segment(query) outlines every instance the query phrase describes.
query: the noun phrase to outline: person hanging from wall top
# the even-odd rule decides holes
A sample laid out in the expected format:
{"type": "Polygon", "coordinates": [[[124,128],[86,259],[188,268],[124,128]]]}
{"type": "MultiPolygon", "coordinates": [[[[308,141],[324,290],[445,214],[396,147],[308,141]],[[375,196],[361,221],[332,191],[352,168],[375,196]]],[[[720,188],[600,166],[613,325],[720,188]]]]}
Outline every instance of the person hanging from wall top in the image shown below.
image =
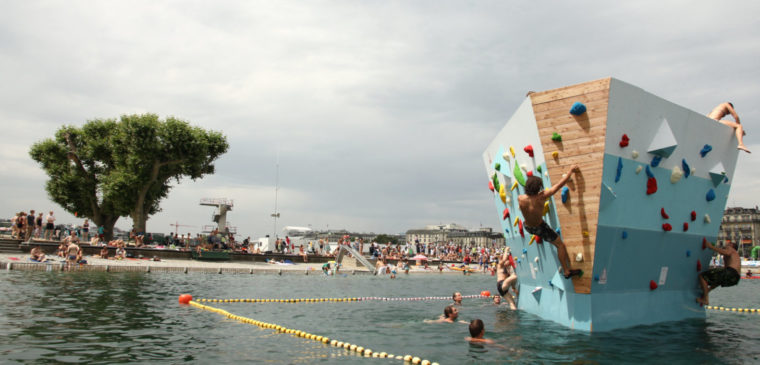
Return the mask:
{"type": "Polygon", "coordinates": [[[705,241],[706,247],[722,255],[724,259],[724,267],[719,267],[706,270],[699,274],[699,283],[703,292],[702,296],[695,299],[699,303],[705,305],[709,305],[709,292],[719,286],[726,287],[737,285],[740,280],[741,259],[737,250],[738,246],[736,242],[732,242],[723,248],[716,247],[710,241],[705,241]]]}
{"type": "Polygon", "coordinates": [[[731,102],[724,102],[715,107],[707,116],[710,118],[715,120],[720,123],[734,128],[736,137],[738,141],[737,149],[743,150],[748,153],[751,153],[743,143],[743,137],[746,133],[744,131],[738,115],[735,110],[731,102]],[[729,114],[735,119],[732,121],[720,119],[729,114]]]}
{"type": "Polygon", "coordinates": [[[578,165],[573,165],[566,175],[556,184],[547,190],[543,190],[543,183],[542,179],[536,176],[529,176],[525,185],[525,194],[519,195],[518,200],[520,209],[524,218],[524,228],[529,233],[538,236],[543,240],[551,243],[557,248],[558,256],[563,272],[564,277],[567,279],[576,275],[580,276],[583,271],[576,269],[571,269],[569,257],[567,250],[560,236],[543,219],[543,214],[544,204],[549,198],[560,190],[568,181],[573,174],[579,171],[578,165]]]}

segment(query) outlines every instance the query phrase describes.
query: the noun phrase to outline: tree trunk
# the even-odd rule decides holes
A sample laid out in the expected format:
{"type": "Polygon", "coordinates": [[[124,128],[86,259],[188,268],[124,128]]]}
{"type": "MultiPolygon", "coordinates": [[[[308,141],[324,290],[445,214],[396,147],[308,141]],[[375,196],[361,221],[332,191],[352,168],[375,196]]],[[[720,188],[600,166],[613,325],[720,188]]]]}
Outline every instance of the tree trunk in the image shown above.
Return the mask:
{"type": "Polygon", "coordinates": [[[144,209],[136,208],[130,214],[133,221],[133,228],[137,234],[143,233],[141,234],[146,234],[146,228],[147,216],[143,210],[144,209]]]}
{"type": "Polygon", "coordinates": [[[106,242],[107,242],[113,239],[113,234],[115,223],[118,221],[119,217],[101,216],[91,217],[92,221],[99,227],[104,227],[104,238],[106,242]]]}

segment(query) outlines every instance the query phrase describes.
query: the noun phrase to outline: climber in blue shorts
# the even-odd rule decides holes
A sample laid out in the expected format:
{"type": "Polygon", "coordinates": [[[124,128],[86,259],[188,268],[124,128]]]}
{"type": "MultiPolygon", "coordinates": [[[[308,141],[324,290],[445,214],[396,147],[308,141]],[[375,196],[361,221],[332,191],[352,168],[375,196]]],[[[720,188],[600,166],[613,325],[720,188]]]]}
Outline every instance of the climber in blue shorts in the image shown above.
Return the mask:
{"type": "Polygon", "coordinates": [[[581,270],[575,269],[571,269],[569,257],[567,250],[561,238],[543,219],[543,211],[545,202],[553,195],[559,191],[568,181],[573,173],[579,171],[578,165],[573,165],[569,171],[558,183],[546,190],[543,189],[543,184],[542,179],[536,176],[529,176],[525,185],[525,190],[526,194],[519,195],[518,199],[519,207],[524,218],[524,228],[529,233],[535,235],[557,247],[558,254],[558,258],[562,267],[564,277],[569,278],[573,276],[581,274],[581,270]]]}

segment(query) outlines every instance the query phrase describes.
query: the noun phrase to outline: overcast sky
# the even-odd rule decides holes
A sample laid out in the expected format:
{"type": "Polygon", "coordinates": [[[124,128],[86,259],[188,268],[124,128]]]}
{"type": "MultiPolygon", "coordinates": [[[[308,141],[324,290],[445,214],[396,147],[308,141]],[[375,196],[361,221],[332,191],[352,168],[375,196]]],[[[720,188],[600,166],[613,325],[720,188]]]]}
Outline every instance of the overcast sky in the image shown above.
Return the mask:
{"type": "MultiPolygon", "coordinates": [[[[760,62],[760,2],[635,1],[619,2],[432,1],[4,1],[0,2],[0,119],[3,129],[0,147],[0,215],[7,218],[20,210],[55,210],[60,222],[82,223],[48,199],[44,186],[48,176],[28,155],[31,144],[50,137],[64,124],[81,125],[90,119],[148,112],[176,116],[198,126],[224,132],[231,149],[216,162],[216,173],[197,181],[183,180],[161,204],[163,210],[148,221],[148,232],[173,232],[170,223],[179,222],[182,232],[196,233],[211,222],[212,208],[199,206],[200,198],[229,198],[236,203],[228,218],[243,236],[259,237],[274,231],[276,165],[279,157],[278,230],[287,225],[394,234],[430,224],[455,222],[470,228],[499,226],[480,155],[525,97],[527,90],[539,91],[611,76],[703,114],[722,101],[732,101],[748,132],[745,142],[755,154],[740,156],[728,206],[754,207],[760,200],[760,62]]],[[[131,229],[131,218],[119,219],[117,227],[131,229]]]]}

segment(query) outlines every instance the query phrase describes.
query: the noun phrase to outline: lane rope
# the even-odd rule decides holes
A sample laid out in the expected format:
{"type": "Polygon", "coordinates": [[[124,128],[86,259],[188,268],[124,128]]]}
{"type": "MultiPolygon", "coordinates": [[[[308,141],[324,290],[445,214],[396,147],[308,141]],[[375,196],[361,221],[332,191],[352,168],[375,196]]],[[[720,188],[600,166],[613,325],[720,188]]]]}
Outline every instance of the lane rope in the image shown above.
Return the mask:
{"type": "Polygon", "coordinates": [[[348,351],[354,352],[365,357],[394,359],[399,360],[417,365],[440,365],[436,362],[433,362],[416,356],[408,355],[395,355],[384,352],[380,352],[374,351],[368,348],[347,342],[331,339],[326,336],[318,335],[299,330],[284,327],[276,324],[258,321],[250,318],[233,314],[225,310],[218,308],[201,304],[195,301],[191,300],[187,303],[196,308],[212,312],[240,322],[257,326],[266,329],[271,329],[278,333],[290,334],[291,335],[318,342],[335,347],[341,347],[348,351]]]}
{"type": "Polygon", "coordinates": [[[760,309],[750,308],[735,308],[731,307],[713,306],[707,305],[703,308],[707,309],[731,312],[753,313],[757,313],[760,314],[760,309]]]}
{"type": "MultiPolygon", "coordinates": [[[[248,303],[301,303],[336,302],[380,301],[416,301],[449,300],[454,300],[450,297],[440,296],[430,296],[426,297],[359,297],[337,298],[292,298],[288,299],[256,298],[240,299],[202,298],[194,299],[198,302],[225,303],[239,303],[243,302],[248,303]]],[[[480,295],[468,295],[462,297],[463,299],[482,298],[488,298],[480,295]]]]}

